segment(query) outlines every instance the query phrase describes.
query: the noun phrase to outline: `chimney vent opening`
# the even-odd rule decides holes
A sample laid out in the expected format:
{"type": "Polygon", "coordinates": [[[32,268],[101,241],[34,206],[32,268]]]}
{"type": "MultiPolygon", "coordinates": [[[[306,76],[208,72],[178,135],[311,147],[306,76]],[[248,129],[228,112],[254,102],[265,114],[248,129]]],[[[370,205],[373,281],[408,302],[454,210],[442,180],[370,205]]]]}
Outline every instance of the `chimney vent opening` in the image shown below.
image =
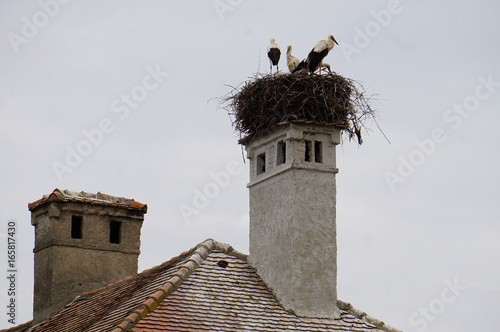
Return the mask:
{"type": "Polygon", "coordinates": [[[305,144],[305,150],[304,161],[307,162],[311,162],[312,160],[312,149],[311,144],[313,142],[306,140],[304,140],[305,144]]]}
{"type": "Polygon", "coordinates": [[[71,238],[76,239],[82,239],[82,223],[83,217],[81,216],[72,215],[71,222],[71,238]]]}
{"type": "Polygon", "coordinates": [[[314,148],[315,162],[318,163],[322,163],[322,142],[318,141],[315,141],[314,144],[314,148]]]}
{"type": "Polygon", "coordinates": [[[309,162],[322,163],[322,142],[320,141],[314,141],[304,140],[305,144],[305,149],[304,160],[305,162],[309,162]]]}
{"type": "Polygon", "coordinates": [[[264,153],[257,156],[257,175],[264,173],[265,173],[266,169],[266,160],[265,153],[264,153]]]}
{"type": "Polygon", "coordinates": [[[282,141],[283,142],[278,142],[277,149],[277,165],[283,164],[286,163],[286,142],[282,141]]]}
{"type": "Polygon", "coordinates": [[[109,241],[110,243],[119,244],[120,242],[120,236],[121,222],[117,221],[111,221],[110,224],[110,234],[109,241]]]}

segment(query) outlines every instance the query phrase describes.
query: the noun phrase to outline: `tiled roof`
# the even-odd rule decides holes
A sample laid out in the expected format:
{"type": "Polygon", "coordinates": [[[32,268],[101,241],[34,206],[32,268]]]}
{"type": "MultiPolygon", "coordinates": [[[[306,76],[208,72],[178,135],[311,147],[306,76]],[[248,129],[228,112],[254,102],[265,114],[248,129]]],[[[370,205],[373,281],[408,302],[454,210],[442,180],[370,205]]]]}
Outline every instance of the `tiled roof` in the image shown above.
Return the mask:
{"type": "Polygon", "coordinates": [[[138,202],[132,199],[128,199],[123,197],[118,197],[100,193],[95,194],[82,191],[81,192],[77,192],[66,190],[61,190],[56,188],[51,194],[45,195],[40,199],[27,205],[30,211],[43,204],[54,201],[86,203],[124,208],[136,210],[142,210],[145,214],[147,211],[147,205],[138,202]]]}
{"type": "Polygon", "coordinates": [[[98,290],[82,294],[55,316],[32,327],[29,324],[5,331],[33,332],[44,331],[90,331],[100,332],[104,331],[119,332],[129,331],[140,332],[171,331],[315,331],[367,331],[376,332],[387,331],[394,332],[398,331],[339,301],[340,317],[336,319],[309,318],[299,317],[283,308],[270,290],[247,261],[247,256],[236,251],[232,247],[209,239],[189,251],[158,266],[98,290]]]}

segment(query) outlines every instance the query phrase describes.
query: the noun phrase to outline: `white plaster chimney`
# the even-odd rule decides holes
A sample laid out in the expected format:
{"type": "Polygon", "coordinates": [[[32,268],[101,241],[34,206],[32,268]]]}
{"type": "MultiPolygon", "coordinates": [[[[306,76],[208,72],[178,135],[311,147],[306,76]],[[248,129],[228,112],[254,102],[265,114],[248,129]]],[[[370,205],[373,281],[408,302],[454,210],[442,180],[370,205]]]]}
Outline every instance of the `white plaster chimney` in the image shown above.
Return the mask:
{"type": "Polygon", "coordinates": [[[273,291],[282,305],[300,316],[309,317],[334,318],[338,317],[336,280],[337,276],[336,213],[336,157],[335,150],[340,141],[340,130],[335,126],[307,123],[288,123],[273,127],[273,130],[254,138],[242,140],[250,160],[250,181],[248,185],[250,193],[250,261],[264,281],[273,291]]]}

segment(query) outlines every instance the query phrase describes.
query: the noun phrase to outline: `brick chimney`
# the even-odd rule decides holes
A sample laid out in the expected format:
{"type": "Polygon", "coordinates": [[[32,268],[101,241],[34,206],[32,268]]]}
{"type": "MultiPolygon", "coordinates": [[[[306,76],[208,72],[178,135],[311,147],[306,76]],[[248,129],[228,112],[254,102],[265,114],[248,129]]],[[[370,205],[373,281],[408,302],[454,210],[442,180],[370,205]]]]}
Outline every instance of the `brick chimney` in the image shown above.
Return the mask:
{"type": "Polygon", "coordinates": [[[32,224],[35,228],[34,269],[34,316],[33,320],[35,324],[54,315],[81,293],[94,290],[137,273],[140,250],[140,232],[147,206],[130,199],[105,195],[100,193],[94,194],[55,189],[52,193],[28,205],[32,215],[32,224]]]}
{"type": "Polygon", "coordinates": [[[272,131],[240,142],[245,145],[250,165],[250,181],[248,185],[250,194],[250,261],[264,281],[273,291],[282,305],[300,316],[310,317],[333,318],[338,317],[336,280],[337,274],[336,217],[336,157],[335,150],[340,141],[340,130],[333,126],[303,122],[281,124],[274,126],[272,131]]]}

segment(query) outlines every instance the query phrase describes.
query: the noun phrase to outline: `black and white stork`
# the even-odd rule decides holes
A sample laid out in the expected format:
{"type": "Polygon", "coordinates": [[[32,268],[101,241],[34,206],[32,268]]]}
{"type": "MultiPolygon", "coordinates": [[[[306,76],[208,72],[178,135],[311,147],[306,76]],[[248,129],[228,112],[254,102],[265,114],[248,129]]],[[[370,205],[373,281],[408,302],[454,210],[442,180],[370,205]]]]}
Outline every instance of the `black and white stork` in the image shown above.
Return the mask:
{"type": "Polygon", "coordinates": [[[268,52],[268,56],[270,60],[270,71],[272,74],[272,66],[276,66],[277,67],[277,71],[279,71],[279,69],[278,65],[281,53],[280,49],[274,38],[271,38],[270,43],[267,50],[268,52]]]}
{"type": "Polygon", "coordinates": [[[338,44],[333,35],[329,35],[326,40],[320,40],[314,47],[309,54],[307,58],[307,68],[309,72],[314,73],[319,67],[321,71],[321,66],[322,61],[326,56],[331,49],[333,49],[334,45],[338,44]]]}
{"type": "Polygon", "coordinates": [[[300,60],[296,57],[291,54],[292,50],[292,46],[290,45],[288,45],[286,54],[287,56],[287,65],[289,69],[290,72],[293,73],[300,63],[300,60]]]}

